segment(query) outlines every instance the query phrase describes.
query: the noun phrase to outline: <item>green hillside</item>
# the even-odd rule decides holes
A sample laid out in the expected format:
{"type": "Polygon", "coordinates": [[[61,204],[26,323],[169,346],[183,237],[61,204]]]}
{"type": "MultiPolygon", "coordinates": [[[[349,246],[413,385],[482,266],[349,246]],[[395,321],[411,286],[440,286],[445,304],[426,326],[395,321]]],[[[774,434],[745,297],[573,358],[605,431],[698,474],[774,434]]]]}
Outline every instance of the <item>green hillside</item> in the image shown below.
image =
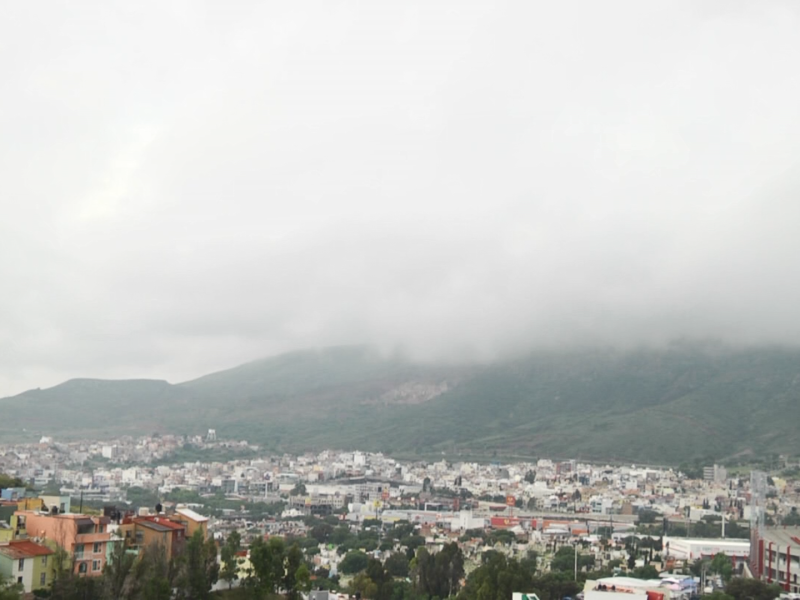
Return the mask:
{"type": "Polygon", "coordinates": [[[249,439],[275,450],[314,450],[329,447],[387,451],[407,455],[445,452],[476,456],[555,456],[594,459],[674,463],[697,458],[720,459],[740,454],[762,455],[769,452],[800,454],[800,437],[794,434],[800,414],[800,349],[766,348],[735,351],[719,347],[682,344],[659,350],[616,351],[609,349],[537,353],[487,365],[421,365],[396,357],[386,357],[367,347],[344,347],[287,354],[254,362],[174,386],[162,381],[117,381],[73,380],[46,390],[37,390],[0,400],[0,436],[38,435],[107,437],[123,433],[200,433],[213,426],[221,436],[249,439]]]}
{"type": "Polygon", "coordinates": [[[83,435],[99,437],[106,434],[131,433],[154,430],[158,427],[159,415],[165,408],[173,409],[186,402],[186,398],[180,389],[161,380],[121,380],[73,379],[51,388],[31,390],[14,397],[0,400],[0,433],[18,436],[23,428],[32,434],[41,433],[68,436],[83,435]]]}

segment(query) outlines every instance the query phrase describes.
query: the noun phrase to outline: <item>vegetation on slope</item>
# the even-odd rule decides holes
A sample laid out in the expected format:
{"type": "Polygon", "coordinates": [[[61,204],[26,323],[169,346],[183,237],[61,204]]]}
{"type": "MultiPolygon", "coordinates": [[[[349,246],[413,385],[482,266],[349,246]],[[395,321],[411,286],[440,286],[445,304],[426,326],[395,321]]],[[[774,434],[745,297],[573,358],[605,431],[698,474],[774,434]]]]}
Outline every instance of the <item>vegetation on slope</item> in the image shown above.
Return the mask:
{"type": "Polygon", "coordinates": [[[75,380],[47,390],[38,390],[0,401],[0,434],[19,432],[23,427],[38,434],[111,436],[121,433],[201,433],[213,426],[221,436],[252,440],[274,450],[357,448],[425,455],[433,452],[474,456],[557,456],[676,464],[684,460],[714,460],[741,454],[800,453],[800,439],[792,434],[792,424],[800,415],[800,350],[775,348],[732,350],[719,347],[679,344],[658,350],[617,351],[606,349],[537,353],[488,365],[418,365],[403,359],[383,357],[369,348],[351,347],[288,354],[255,362],[175,386],[162,381],[109,381],[75,380]],[[420,402],[394,403],[392,391],[404,387],[436,390],[420,402]]]}

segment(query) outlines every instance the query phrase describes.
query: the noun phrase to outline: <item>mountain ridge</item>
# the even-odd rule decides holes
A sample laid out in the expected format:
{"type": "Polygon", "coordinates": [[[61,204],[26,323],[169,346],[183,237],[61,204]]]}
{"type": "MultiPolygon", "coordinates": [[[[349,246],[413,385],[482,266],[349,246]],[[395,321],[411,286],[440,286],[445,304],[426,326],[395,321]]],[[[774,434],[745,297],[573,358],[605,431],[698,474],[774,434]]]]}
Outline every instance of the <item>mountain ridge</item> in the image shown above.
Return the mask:
{"type": "Polygon", "coordinates": [[[439,452],[487,455],[550,455],[669,463],[698,458],[712,460],[740,454],[800,453],[792,423],[800,419],[800,350],[791,348],[730,349],[719,346],[680,344],[660,349],[615,350],[607,348],[536,352],[487,364],[427,364],[396,356],[386,356],[367,346],[347,346],[289,353],[254,361],[176,384],[156,379],[109,380],[77,378],[49,388],[0,399],[0,435],[9,436],[38,433],[60,437],[110,437],[121,434],[148,434],[157,431],[193,435],[214,427],[220,435],[253,441],[271,450],[317,450],[329,447],[421,454],[439,452]],[[35,400],[20,411],[2,410],[22,400],[35,400]]]}

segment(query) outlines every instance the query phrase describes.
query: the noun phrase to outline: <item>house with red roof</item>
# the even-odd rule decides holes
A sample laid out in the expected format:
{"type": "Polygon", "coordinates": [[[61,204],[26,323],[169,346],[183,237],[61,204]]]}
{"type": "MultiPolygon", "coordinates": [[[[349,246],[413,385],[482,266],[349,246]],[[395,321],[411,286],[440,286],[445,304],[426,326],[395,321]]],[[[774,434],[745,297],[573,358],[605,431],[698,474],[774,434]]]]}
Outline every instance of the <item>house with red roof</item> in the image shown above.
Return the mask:
{"type": "Polygon", "coordinates": [[[52,582],[54,567],[54,562],[52,558],[54,551],[47,546],[28,540],[14,540],[0,544],[0,579],[5,579],[22,585],[26,593],[30,593],[35,590],[48,587],[52,582]]]}

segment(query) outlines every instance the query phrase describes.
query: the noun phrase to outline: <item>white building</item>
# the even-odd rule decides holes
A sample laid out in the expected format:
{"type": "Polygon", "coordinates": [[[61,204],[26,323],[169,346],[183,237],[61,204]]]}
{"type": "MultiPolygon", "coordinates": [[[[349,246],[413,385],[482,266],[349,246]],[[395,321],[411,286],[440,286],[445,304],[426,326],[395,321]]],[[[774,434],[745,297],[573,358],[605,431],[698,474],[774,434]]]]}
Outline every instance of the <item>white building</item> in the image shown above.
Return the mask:
{"type": "Polygon", "coordinates": [[[474,517],[472,511],[465,510],[459,512],[456,517],[450,520],[450,529],[456,531],[465,531],[475,529],[483,529],[486,524],[486,519],[482,517],[474,517]]]}
{"type": "Polygon", "coordinates": [[[670,537],[664,537],[663,541],[665,550],[668,555],[679,559],[692,561],[701,558],[711,558],[717,554],[722,553],[736,559],[745,560],[750,556],[750,541],[743,539],[693,539],[670,537]]]}

